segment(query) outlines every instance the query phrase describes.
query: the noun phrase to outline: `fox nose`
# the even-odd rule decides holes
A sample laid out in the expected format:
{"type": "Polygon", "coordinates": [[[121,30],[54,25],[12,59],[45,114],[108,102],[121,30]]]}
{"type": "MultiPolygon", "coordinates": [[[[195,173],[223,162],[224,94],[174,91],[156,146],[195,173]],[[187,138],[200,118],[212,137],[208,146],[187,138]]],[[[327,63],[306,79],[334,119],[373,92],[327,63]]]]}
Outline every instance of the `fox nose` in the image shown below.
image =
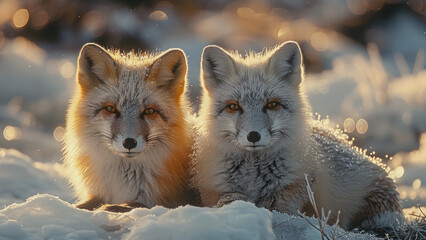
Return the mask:
{"type": "Polygon", "coordinates": [[[131,138],[126,138],[122,143],[124,148],[128,149],[130,152],[130,150],[135,148],[137,145],[137,141],[135,139],[131,138]]]}
{"type": "Polygon", "coordinates": [[[248,141],[253,143],[257,142],[261,139],[261,135],[256,131],[252,131],[248,133],[247,138],[248,141]]]}

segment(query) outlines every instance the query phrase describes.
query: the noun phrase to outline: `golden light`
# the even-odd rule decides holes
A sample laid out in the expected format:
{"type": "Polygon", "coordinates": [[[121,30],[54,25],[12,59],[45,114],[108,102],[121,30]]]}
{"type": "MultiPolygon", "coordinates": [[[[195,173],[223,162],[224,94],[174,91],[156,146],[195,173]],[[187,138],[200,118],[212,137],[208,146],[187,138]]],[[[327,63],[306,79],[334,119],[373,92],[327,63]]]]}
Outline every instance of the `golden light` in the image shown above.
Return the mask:
{"type": "Polygon", "coordinates": [[[414,190],[415,188],[415,190],[420,188],[421,186],[421,180],[419,179],[417,179],[413,181],[412,186],[414,190]]]}
{"type": "Polygon", "coordinates": [[[401,193],[400,191],[400,197],[401,199],[405,199],[407,196],[407,192],[406,191],[402,191],[401,193]]]}
{"type": "Polygon", "coordinates": [[[65,131],[64,127],[60,126],[57,126],[54,130],[53,135],[56,141],[60,142],[63,141],[64,137],[65,131]]]}
{"type": "Polygon", "coordinates": [[[404,174],[404,168],[402,166],[398,166],[395,170],[395,178],[401,178],[404,174]]]}
{"type": "Polygon", "coordinates": [[[31,24],[34,28],[39,29],[43,28],[48,22],[49,18],[48,13],[45,11],[39,11],[32,15],[32,19],[31,24]]]}
{"type": "Polygon", "coordinates": [[[255,13],[251,8],[245,7],[241,7],[237,9],[237,14],[241,17],[246,18],[250,18],[254,16],[255,14],[255,13]]]}
{"type": "Polygon", "coordinates": [[[367,132],[368,128],[368,122],[364,119],[359,119],[356,124],[356,129],[359,134],[365,134],[367,132]]]}
{"type": "Polygon", "coordinates": [[[283,39],[289,39],[293,38],[293,33],[290,27],[286,26],[284,26],[279,29],[277,34],[278,38],[283,39]]]}
{"type": "Polygon", "coordinates": [[[326,51],[329,47],[329,40],[327,35],[323,32],[316,32],[311,35],[311,44],[314,49],[321,52],[324,51],[326,51]]]}
{"type": "Polygon", "coordinates": [[[27,9],[20,9],[16,11],[13,16],[13,23],[16,28],[21,28],[25,26],[28,22],[29,18],[29,13],[27,9]]]}
{"type": "Polygon", "coordinates": [[[153,19],[151,20],[160,21],[167,20],[168,18],[167,14],[165,12],[158,10],[153,12],[149,15],[149,18],[153,19]]]}
{"type": "Polygon", "coordinates": [[[352,133],[355,129],[355,122],[352,118],[348,118],[346,119],[345,120],[343,126],[344,127],[344,131],[349,132],[347,133],[352,133]]]}
{"type": "Polygon", "coordinates": [[[86,29],[92,33],[95,37],[98,37],[104,34],[106,27],[106,16],[102,13],[98,11],[94,10],[85,14],[83,18],[83,22],[86,29]]]}
{"type": "Polygon", "coordinates": [[[18,139],[20,135],[20,129],[9,125],[4,128],[3,133],[4,138],[8,141],[11,141],[15,139],[18,139]]]}
{"type": "Polygon", "coordinates": [[[356,15],[360,15],[364,14],[367,9],[366,5],[365,5],[364,1],[354,0],[346,0],[347,8],[348,8],[350,12],[356,15]]]}
{"type": "Polygon", "coordinates": [[[6,40],[2,31],[0,31],[0,48],[4,45],[5,41],[6,40]]]}
{"type": "Polygon", "coordinates": [[[390,171],[388,175],[390,178],[395,180],[395,171],[391,170],[393,171],[390,171]]]}
{"type": "Polygon", "coordinates": [[[412,200],[416,199],[417,195],[417,193],[413,191],[411,193],[410,191],[410,196],[409,196],[411,200],[412,200]]]}
{"type": "Polygon", "coordinates": [[[59,71],[62,77],[67,78],[72,78],[74,76],[75,68],[74,64],[67,60],[63,60],[63,61],[60,65],[59,71]]]}
{"type": "Polygon", "coordinates": [[[12,41],[12,47],[13,53],[26,59],[38,65],[41,65],[45,60],[46,54],[44,50],[36,45],[35,43],[23,37],[20,36],[15,38],[12,41]]]}

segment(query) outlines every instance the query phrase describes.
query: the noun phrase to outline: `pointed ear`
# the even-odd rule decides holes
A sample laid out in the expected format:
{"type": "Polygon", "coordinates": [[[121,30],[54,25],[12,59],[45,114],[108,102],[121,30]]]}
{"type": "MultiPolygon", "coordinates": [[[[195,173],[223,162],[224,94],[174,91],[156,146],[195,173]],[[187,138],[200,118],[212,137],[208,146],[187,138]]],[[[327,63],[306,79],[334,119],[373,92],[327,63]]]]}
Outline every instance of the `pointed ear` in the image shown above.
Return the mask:
{"type": "Polygon", "coordinates": [[[178,97],[182,94],[185,88],[186,77],[187,71],[187,61],[184,52],[180,49],[171,49],[159,56],[151,66],[149,71],[149,75],[146,81],[150,82],[155,82],[159,88],[163,88],[171,92],[173,96],[178,97]]]}
{"type": "Polygon", "coordinates": [[[231,57],[227,52],[221,48],[215,45],[211,45],[204,48],[202,55],[201,66],[202,70],[203,82],[204,87],[209,91],[213,91],[216,87],[222,83],[227,81],[230,76],[236,75],[235,61],[231,57]]]}
{"type": "Polygon", "coordinates": [[[269,62],[268,69],[268,73],[272,75],[277,76],[280,80],[289,82],[293,87],[298,87],[302,80],[303,69],[302,62],[302,54],[299,46],[296,42],[292,41],[288,41],[280,45],[275,51],[271,57],[269,62]]]}
{"type": "Polygon", "coordinates": [[[88,43],[83,46],[79,54],[77,75],[78,82],[83,89],[90,89],[111,79],[117,79],[117,68],[116,64],[108,52],[103,48],[96,44],[92,43],[88,43]]]}

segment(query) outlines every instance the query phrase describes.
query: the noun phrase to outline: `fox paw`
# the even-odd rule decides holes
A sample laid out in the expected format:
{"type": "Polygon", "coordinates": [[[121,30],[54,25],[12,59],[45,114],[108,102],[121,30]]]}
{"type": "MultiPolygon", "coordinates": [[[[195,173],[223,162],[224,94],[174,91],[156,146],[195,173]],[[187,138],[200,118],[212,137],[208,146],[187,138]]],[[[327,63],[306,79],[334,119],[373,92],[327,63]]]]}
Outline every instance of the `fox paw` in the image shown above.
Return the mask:
{"type": "Polygon", "coordinates": [[[239,193],[226,193],[222,195],[221,196],[219,200],[216,205],[219,208],[234,201],[238,200],[247,201],[249,200],[247,196],[243,194],[239,193]]]}
{"type": "Polygon", "coordinates": [[[98,209],[111,212],[117,212],[119,213],[128,212],[136,208],[145,208],[147,207],[143,204],[136,202],[126,202],[128,203],[116,204],[105,204],[103,205],[98,209]]]}

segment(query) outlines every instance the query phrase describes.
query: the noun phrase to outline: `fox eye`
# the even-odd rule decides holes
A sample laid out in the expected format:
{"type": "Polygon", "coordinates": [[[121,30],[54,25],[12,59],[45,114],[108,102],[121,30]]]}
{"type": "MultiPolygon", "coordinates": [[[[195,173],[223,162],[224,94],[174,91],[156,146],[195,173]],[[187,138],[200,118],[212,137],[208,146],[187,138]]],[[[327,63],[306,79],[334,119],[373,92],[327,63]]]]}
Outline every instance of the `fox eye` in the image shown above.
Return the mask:
{"type": "Polygon", "coordinates": [[[277,110],[280,106],[279,102],[277,101],[271,101],[267,103],[265,107],[267,108],[265,109],[272,110],[277,110]]]}
{"type": "Polygon", "coordinates": [[[147,108],[143,111],[143,115],[151,115],[155,113],[155,110],[152,108],[147,108]]]}
{"type": "Polygon", "coordinates": [[[115,106],[111,105],[108,105],[103,108],[109,113],[118,113],[118,112],[115,106]]]}
{"type": "Polygon", "coordinates": [[[237,111],[240,111],[241,109],[241,107],[236,103],[231,103],[229,104],[228,104],[226,109],[227,109],[228,112],[233,113],[237,111]]]}

